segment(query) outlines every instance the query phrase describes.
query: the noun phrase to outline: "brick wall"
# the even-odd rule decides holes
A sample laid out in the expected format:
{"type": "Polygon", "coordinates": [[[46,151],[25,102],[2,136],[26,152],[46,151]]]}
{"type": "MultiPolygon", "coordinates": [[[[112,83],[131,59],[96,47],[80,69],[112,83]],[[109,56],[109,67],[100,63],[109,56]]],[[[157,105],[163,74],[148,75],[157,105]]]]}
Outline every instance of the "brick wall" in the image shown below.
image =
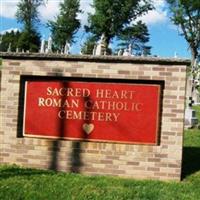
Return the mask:
{"type": "Polygon", "coordinates": [[[102,57],[84,57],[74,56],[62,57],[50,56],[26,55],[26,57],[7,54],[3,56],[3,62],[1,82],[1,118],[0,141],[0,163],[13,163],[24,166],[65,171],[78,172],[91,175],[110,175],[143,179],[180,180],[181,174],[184,112],[186,68],[188,61],[176,60],[130,58],[102,57]],[[162,104],[160,141],[159,145],[140,145],[111,143],[93,142],[84,142],[61,140],[46,139],[18,137],[22,130],[20,121],[22,106],[20,94],[20,81],[23,75],[36,76],[65,77],[113,78],[136,80],[155,80],[164,81],[164,86],[162,104]]]}

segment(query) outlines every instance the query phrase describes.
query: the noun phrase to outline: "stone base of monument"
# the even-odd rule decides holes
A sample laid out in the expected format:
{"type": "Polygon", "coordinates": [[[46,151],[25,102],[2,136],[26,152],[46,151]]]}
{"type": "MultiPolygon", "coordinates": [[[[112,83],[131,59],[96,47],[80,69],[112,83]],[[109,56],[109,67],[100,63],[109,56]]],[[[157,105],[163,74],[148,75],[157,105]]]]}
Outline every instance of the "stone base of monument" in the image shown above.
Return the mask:
{"type": "Polygon", "coordinates": [[[198,124],[198,120],[196,116],[196,111],[189,107],[187,109],[186,107],[185,114],[185,128],[191,128],[198,124]]]}

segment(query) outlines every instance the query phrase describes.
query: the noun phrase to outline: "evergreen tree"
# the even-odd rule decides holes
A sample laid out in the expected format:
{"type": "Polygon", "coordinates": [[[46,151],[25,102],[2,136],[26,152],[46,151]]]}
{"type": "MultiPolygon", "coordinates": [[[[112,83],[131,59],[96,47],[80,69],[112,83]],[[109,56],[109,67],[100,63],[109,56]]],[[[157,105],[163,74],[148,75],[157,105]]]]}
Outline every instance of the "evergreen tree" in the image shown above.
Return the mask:
{"type": "Polygon", "coordinates": [[[136,55],[149,55],[151,47],[147,46],[146,45],[146,44],[149,40],[149,33],[146,24],[142,23],[142,21],[138,21],[137,23],[127,27],[122,30],[118,37],[118,38],[123,42],[119,44],[120,48],[127,48],[130,44],[132,45],[132,49],[134,50],[136,55]]]}
{"type": "Polygon", "coordinates": [[[32,52],[36,52],[39,50],[40,42],[40,36],[37,30],[36,24],[39,23],[39,18],[38,7],[42,4],[43,0],[22,0],[18,3],[17,7],[18,7],[16,15],[18,22],[22,23],[24,27],[23,28],[22,34],[19,40],[18,46],[22,51],[22,49],[26,51],[28,50],[32,52]]]}
{"type": "Polygon", "coordinates": [[[93,51],[97,41],[97,40],[98,39],[93,36],[89,36],[86,40],[81,48],[81,52],[84,54],[92,55],[93,53],[93,51]]]}
{"type": "Polygon", "coordinates": [[[90,32],[99,37],[103,34],[105,35],[105,43],[106,48],[107,48],[111,39],[115,36],[120,35],[123,29],[138,17],[144,14],[148,11],[153,8],[151,4],[151,0],[97,0],[93,0],[93,6],[95,10],[95,14],[89,14],[89,25],[85,27],[87,32],[90,32]]]}
{"type": "Polygon", "coordinates": [[[18,46],[20,50],[28,51],[33,52],[38,52],[40,47],[40,37],[39,33],[35,30],[34,29],[29,31],[25,30],[22,32],[20,37],[18,41],[18,46]]]}
{"type": "Polygon", "coordinates": [[[74,42],[74,36],[77,31],[80,27],[80,22],[77,18],[78,13],[81,13],[81,10],[79,9],[80,5],[80,1],[78,0],[64,0],[64,2],[62,3],[60,3],[60,14],[57,16],[55,21],[49,21],[48,26],[50,27],[52,35],[54,49],[59,50],[61,51],[64,47],[66,42],[70,43],[70,44],[74,42]]]}
{"type": "Polygon", "coordinates": [[[10,48],[11,51],[14,52],[17,50],[18,46],[18,42],[21,35],[21,32],[17,31],[13,31],[13,29],[11,32],[7,32],[3,34],[0,35],[0,51],[5,52],[10,48]]]}

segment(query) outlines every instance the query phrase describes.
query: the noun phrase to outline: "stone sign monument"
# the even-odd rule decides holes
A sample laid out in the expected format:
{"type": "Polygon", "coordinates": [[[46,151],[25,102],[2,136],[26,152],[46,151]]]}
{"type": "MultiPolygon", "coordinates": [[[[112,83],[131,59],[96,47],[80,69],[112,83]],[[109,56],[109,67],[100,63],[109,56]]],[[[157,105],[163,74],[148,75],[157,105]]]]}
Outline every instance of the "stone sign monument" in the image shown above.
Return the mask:
{"type": "Polygon", "coordinates": [[[108,175],[144,179],[177,180],[181,178],[185,100],[186,66],[190,64],[189,60],[152,58],[148,57],[116,56],[78,56],[59,54],[0,53],[3,60],[1,72],[0,131],[0,162],[38,168],[81,173],[91,175],[108,175]]]}

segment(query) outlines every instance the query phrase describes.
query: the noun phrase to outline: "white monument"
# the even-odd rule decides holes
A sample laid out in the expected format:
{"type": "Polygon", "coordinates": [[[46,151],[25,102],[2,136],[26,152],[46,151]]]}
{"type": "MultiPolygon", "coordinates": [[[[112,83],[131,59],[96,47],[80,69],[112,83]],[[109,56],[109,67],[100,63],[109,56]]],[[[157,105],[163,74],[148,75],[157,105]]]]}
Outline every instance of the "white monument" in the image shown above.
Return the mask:
{"type": "Polygon", "coordinates": [[[123,50],[121,49],[120,48],[117,54],[118,56],[122,56],[123,54],[123,50]]]}
{"type": "Polygon", "coordinates": [[[192,69],[194,69],[192,73],[194,73],[197,75],[191,74],[187,79],[186,96],[186,101],[185,118],[185,127],[188,128],[194,127],[194,126],[198,124],[198,119],[197,119],[195,110],[191,107],[194,105],[198,105],[200,102],[199,92],[197,88],[198,87],[200,83],[199,80],[198,68],[198,64],[195,60],[195,63],[192,69]]]}
{"type": "Polygon", "coordinates": [[[7,52],[9,52],[10,54],[11,50],[11,44],[10,42],[7,50],[7,52]]]}
{"type": "Polygon", "coordinates": [[[129,50],[130,49],[126,48],[123,53],[123,56],[130,56],[129,50]]]}
{"type": "Polygon", "coordinates": [[[93,55],[97,54],[96,53],[97,45],[95,43],[92,54],[93,55]]]}
{"type": "Polygon", "coordinates": [[[178,58],[178,55],[176,51],[174,53],[174,58],[178,58]]]}
{"type": "Polygon", "coordinates": [[[69,55],[70,44],[66,41],[64,48],[64,54],[69,55]]]}
{"type": "Polygon", "coordinates": [[[48,41],[48,43],[46,51],[47,53],[51,53],[52,51],[52,38],[53,37],[49,36],[48,41]]]}
{"type": "Polygon", "coordinates": [[[98,43],[96,48],[95,55],[100,56],[101,55],[105,55],[106,54],[105,39],[105,34],[102,34],[102,35],[98,43]]]}
{"type": "Polygon", "coordinates": [[[124,48],[123,56],[131,56],[132,54],[132,44],[129,44],[127,48],[125,50],[124,48]]]}
{"type": "Polygon", "coordinates": [[[40,51],[40,53],[45,53],[45,39],[43,38],[41,42],[40,51]]]}
{"type": "Polygon", "coordinates": [[[128,47],[129,56],[133,55],[132,54],[132,44],[130,43],[128,47]]]}

